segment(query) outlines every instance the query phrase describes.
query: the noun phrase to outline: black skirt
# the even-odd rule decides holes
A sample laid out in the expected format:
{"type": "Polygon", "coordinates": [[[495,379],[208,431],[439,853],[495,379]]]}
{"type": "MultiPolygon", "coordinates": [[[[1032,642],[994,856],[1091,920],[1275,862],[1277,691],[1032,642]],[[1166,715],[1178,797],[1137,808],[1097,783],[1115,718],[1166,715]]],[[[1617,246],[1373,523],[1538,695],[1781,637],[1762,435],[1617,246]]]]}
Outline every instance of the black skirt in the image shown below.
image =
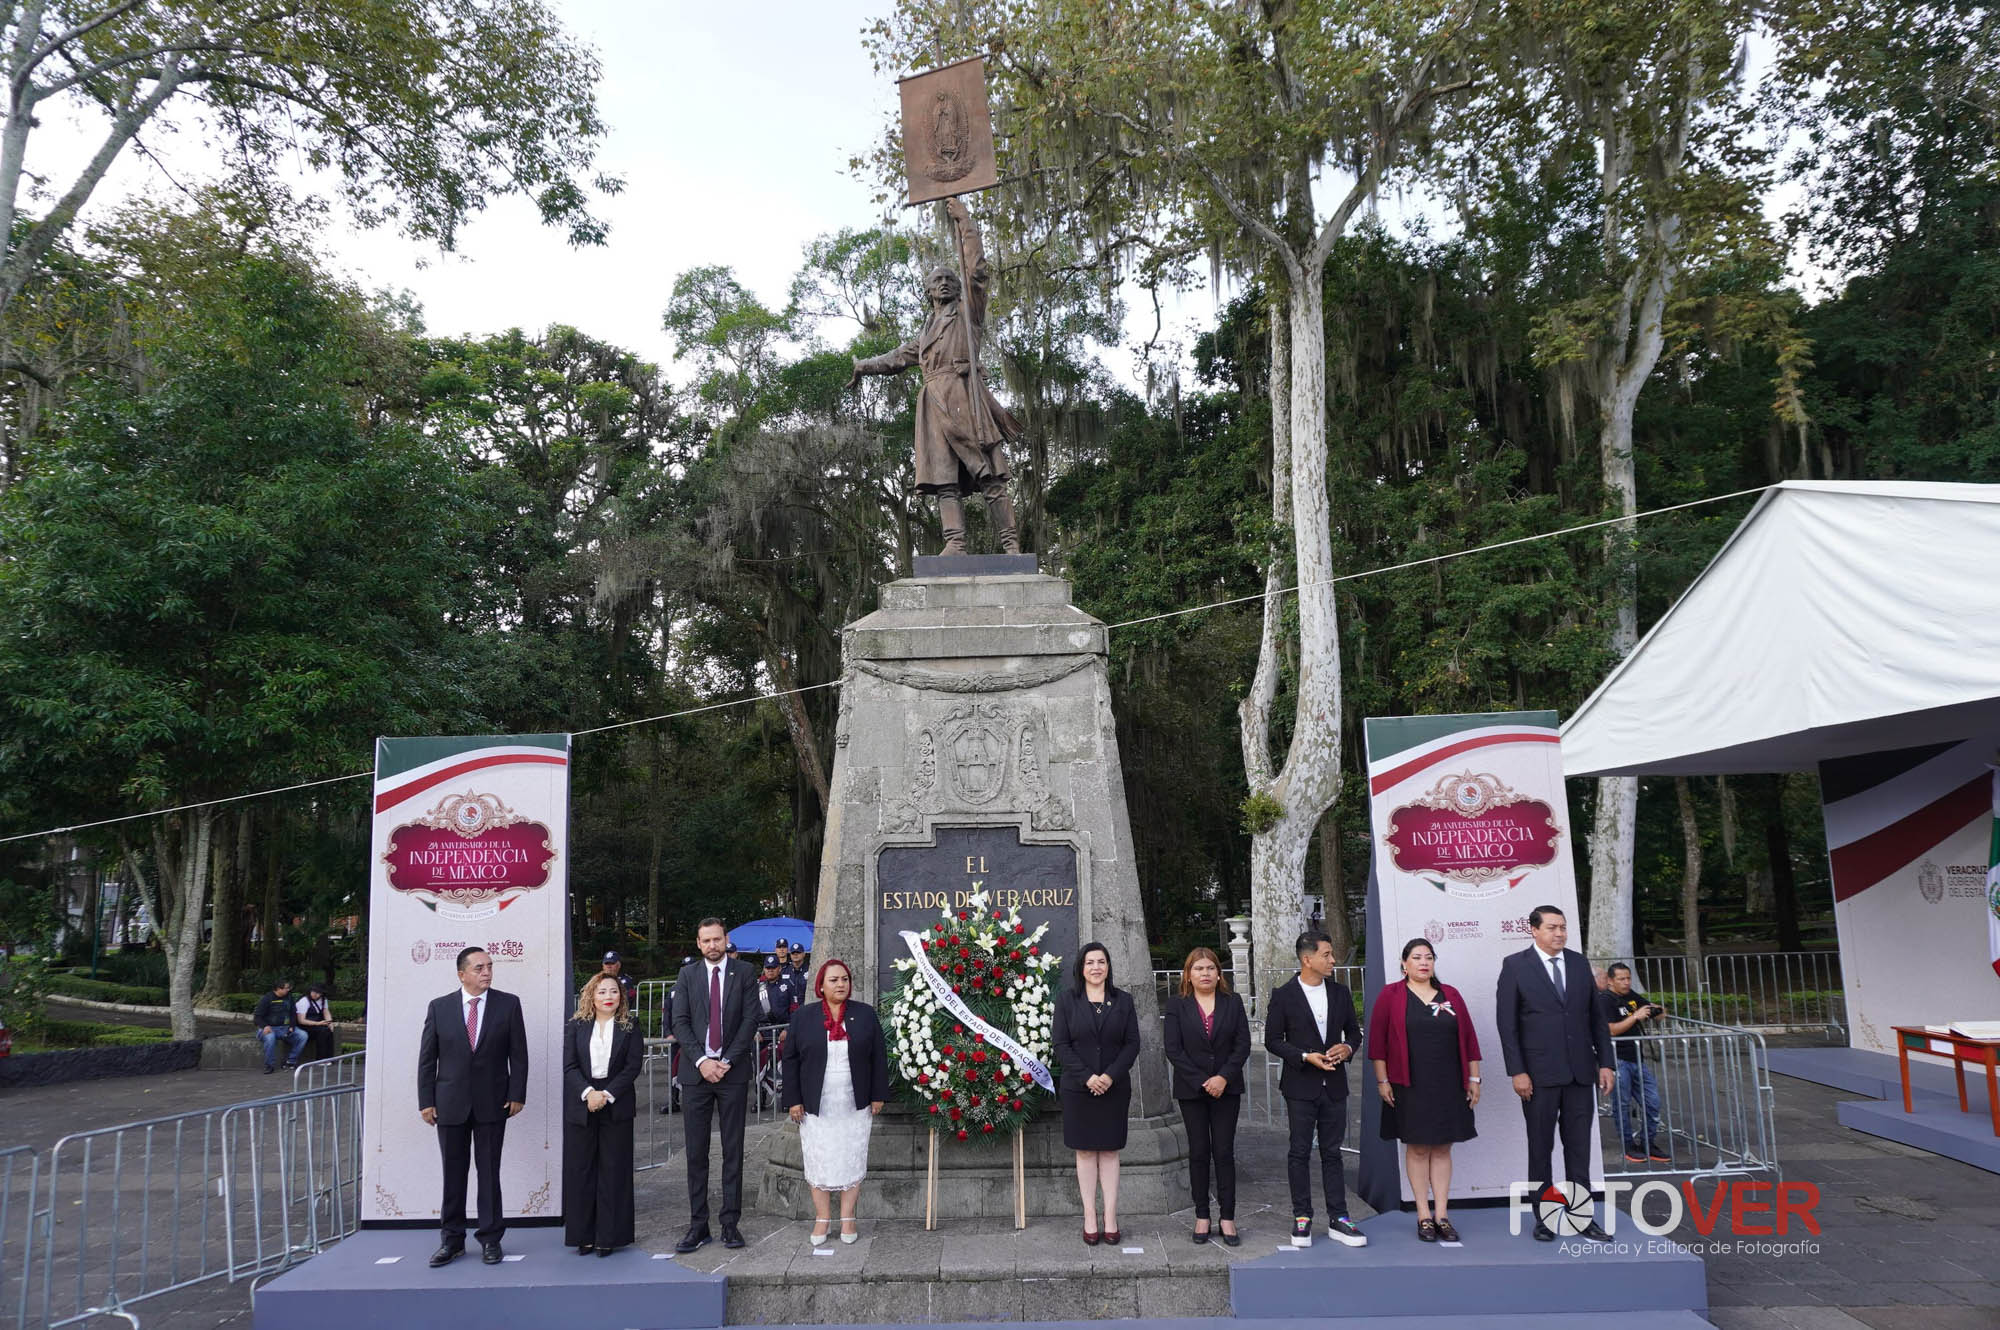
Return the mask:
{"type": "Polygon", "coordinates": [[[1064,1146],[1072,1150],[1101,1151],[1120,1151],[1126,1146],[1131,1087],[1129,1077],[1117,1081],[1102,1095],[1094,1095],[1085,1090],[1074,1092],[1065,1089],[1059,1096],[1062,1114],[1064,1146]]]}
{"type": "Polygon", "coordinates": [[[1383,1105],[1379,1135],[1384,1139],[1425,1146],[1455,1143],[1476,1137],[1473,1109],[1466,1099],[1465,1072],[1458,1043],[1458,1016],[1440,1001],[1436,1009],[1409,992],[1405,1014],[1411,1084],[1392,1086],[1397,1103],[1383,1105]]]}

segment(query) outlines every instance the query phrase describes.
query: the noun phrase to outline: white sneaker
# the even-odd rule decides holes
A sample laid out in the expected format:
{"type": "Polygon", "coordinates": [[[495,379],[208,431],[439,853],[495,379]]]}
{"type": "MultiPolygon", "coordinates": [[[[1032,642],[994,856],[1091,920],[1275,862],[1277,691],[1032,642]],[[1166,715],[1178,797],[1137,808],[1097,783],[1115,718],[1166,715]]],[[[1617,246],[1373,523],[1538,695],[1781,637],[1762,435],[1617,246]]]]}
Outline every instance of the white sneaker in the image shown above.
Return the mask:
{"type": "Polygon", "coordinates": [[[1333,1240],[1349,1247],[1365,1247],[1368,1243],[1368,1237],[1359,1230],[1347,1216],[1340,1216],[1329,1223],[1328,1236],[1333,1240]]]}

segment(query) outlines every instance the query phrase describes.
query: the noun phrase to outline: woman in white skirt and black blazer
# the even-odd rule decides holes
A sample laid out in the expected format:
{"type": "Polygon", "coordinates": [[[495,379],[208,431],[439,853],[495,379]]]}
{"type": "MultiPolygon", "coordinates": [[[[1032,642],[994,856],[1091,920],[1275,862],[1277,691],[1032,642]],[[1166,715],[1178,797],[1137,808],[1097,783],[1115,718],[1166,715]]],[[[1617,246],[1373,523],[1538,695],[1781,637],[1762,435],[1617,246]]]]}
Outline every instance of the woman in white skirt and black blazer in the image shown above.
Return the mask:
{"type": "Polygon", "coordinates": [[[852,974],[844,961],[832,958],[821,965],[813,987],[819,1001],[801,1007],[790,1016],[782,1052],[782,1100],[792,1121],[799,1124],[804,1171],[812,1192],[816,1218],[810,1241],[815,1247],[826,1242],[832,1219],[832,1194],[840,1194],[841,1242],[856,1242],[859,1186],[865,1176],[872,1119],[884,1106],[889,1088],[886,1036],[874,1008],[851,1000],[852,974]]]}

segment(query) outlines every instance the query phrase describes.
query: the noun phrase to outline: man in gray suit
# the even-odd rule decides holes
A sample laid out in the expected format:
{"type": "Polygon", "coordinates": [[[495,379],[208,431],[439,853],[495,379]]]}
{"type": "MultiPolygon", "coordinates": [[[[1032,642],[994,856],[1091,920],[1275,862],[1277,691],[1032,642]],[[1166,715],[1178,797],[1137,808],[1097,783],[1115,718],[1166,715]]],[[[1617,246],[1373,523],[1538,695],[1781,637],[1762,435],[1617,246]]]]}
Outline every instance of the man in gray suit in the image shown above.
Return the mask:
{"type": "MultiPolygon", "coordinates": [[[[1598,1003],[1589,963],[1577,951],[1566,949],[1567,919],[1559,908],[1546,905],[1535,908],[1528,918],[1535,945],[1504,958],[1498,979],[1495,1014],[1506,1069],[1523,1104],[1528,1144],[1527,1176],[1539,1196],[1552,1182],[1553,1141],[1560,1126],[1567,1178],[1588,1192],[1591,1185],[1590,1150],[1595,1143],[1596,1121],[1592,1082],[1600,1094],[1610,1095],[1614,1080],[1612,1043],[1598,1003]]],[[[1593,1219],[1583,1233],[1585,1238],[1608,1241],[1608,1234],[1593,1219]]],[[[1536,1240],[1551,1241],[1556,1235],[1538,1221],[1532,1233],[1536,1240]]]]}
{"type": "Polygon", "coordinates": [[[748,965],[728,959],[727,930],[720,919],[711,917],[699,923],[696,940],[702,957],[684,966],[671,994],[672,1029],[680,1047],[679,1077],[682,1092],[691,1223],[675,1251],[691,1253],[710,1241],[708,1193],[710,1122],[718,1116],[723,1156],[720,1226],[724,1247],[739,1248],[746,1244],[737,1227],[741,1211],[743,1149],[758,1011],[756,974],[748,965]]]}

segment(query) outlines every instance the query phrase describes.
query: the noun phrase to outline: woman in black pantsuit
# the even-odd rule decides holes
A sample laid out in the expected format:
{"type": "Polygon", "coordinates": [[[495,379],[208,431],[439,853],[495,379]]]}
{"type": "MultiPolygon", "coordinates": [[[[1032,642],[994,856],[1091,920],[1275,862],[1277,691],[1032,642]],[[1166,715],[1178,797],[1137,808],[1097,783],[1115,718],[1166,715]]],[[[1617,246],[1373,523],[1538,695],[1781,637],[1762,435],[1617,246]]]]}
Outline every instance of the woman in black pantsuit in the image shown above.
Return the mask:
{"type": "Polygon", "coordinates": [[[1086,1245],[1120,1241],[1116,1212],[1120,1154],[1126,1143],[1132,1069],[1140,1048],[1136,1010],[1130,995],[1113,986],[1108,951],[1102,943],[1090,942],[1082,948],[1072,974],[1072,983],[1057,995],[1053,1024],[1053,1049],[1062,1073],[1059,1085],[1064,1144],[1074,1150],[1084,1216],[1082,1235],[1086,1245]],[[1103,1230],[1097,1228],[1096,1201],[1101,1188],[1104,1204],[1103,1230]]]}
{"type": "Polygon", "coordinates": [[[1230,991],[1215,951],[1197,946],[1184,961],[1179,995],[1170,1001],[1165,1012],[1165,1050],[1172,1069],[1172,1089],[1183,1116],[1188,1135],[1190,1179],[1196,1217],[1193,1242],[1209,1241],[1209,1172],[1213,1159],[1223,1244],[1240,1245],[1235,1223],[1235,1136],[1244,1090],[1243,1072],[1250,1050],[1248,1018],[1241,1000],[1230,991]]]}
{"type": "Polygon", "coordinates": [[[642,1036],[632,1025],[623,987],[617,976],[601,972],[582,988],[575,1017],[564,1027],[564,1132],[563,1199],[566,1241],[581,1255],[609,1256],[616,1248],[635,1242],[634,1129],[636,1082],[643,1060],[642,1036]]]}

